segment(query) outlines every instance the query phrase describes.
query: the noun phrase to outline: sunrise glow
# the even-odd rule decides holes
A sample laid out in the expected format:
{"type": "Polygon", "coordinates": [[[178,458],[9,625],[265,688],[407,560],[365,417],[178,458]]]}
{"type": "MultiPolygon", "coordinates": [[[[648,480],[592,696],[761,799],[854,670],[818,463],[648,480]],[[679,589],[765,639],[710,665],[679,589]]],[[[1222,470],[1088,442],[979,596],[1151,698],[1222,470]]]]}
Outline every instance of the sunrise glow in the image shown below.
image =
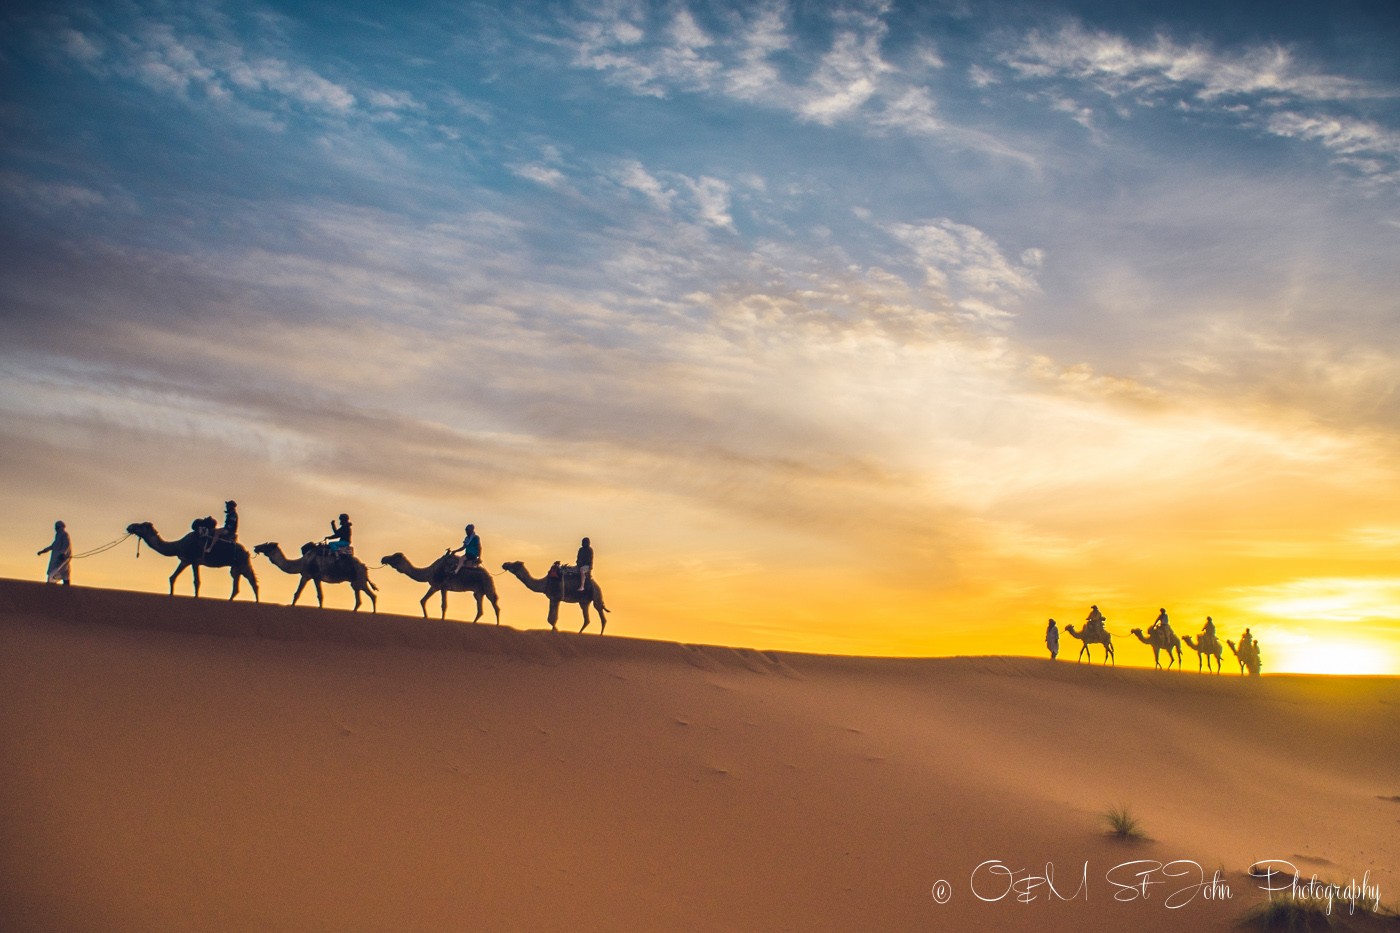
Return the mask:
{"type": "MultiPolygon", "coordinates": [[[[1079,626],[1097,603],[1119,640],[1119,664],[1151,665],[1151,651],[1127,634],[1167,607],[1181,635],[1215,617],[1223,640],[1253,628],[1268,672],[1400,673],[1400,86],[1392,27],[1315,12],[1260,11],[1248,30],[1206,8],[1172,14],[1069,3],[992,11],[910,3],[425,4],[356,14],[296,3],[136,3],[3,14],[3,160],[0,164],[0,576],[37,579],[54,519],[67,520],[79,551],[116,540],[136,520],[173,537],[237,499],[241,542],[299,548],[346,511],[388,611],[416,614],[423,587],[378,563],[394,551],[426,564],[477,526],[488,567],[519,559],[538,572],[592,537],[620,635],[850,654],[1044,654],[1046,621],[1079,626]]],[[[164,592],[172,565],[128,543],[75,564],[75,583],[164,592]]],[[[505,577],[503,622],[539,628],[544,606],[505,577]]],[[[266,600],[288,602],[296,581],[257,558],[266,600]]],[[[206,572],[206,592],[226,596],[227,574],[206,572]]]]}

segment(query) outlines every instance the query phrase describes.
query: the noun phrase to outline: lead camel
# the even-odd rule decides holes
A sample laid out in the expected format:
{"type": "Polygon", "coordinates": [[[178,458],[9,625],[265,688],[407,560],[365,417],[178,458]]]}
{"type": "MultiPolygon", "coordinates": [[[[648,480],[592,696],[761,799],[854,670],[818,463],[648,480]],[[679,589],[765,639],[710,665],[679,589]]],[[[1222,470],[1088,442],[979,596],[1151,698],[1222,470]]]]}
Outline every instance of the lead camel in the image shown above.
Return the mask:
{"type": "Polygon", "coordinates": [[[231,600],[239,593],[240,579],[246,577],[254,593],[255,602],[258,598],[258,585],[247,549],[235,542],[224,539],[210,541],[209,537],[194,531],[175,541],[165,541],[150,522],[128,524],[126,531],[144,541],[151,549],[164,556],[179,558],[179,564],[169,579],[172,596],[175,582],[186,567],[192,567],[194,594],[198,598],[200,586],[199,566],[228,567],[232,578],[231,600]]]}

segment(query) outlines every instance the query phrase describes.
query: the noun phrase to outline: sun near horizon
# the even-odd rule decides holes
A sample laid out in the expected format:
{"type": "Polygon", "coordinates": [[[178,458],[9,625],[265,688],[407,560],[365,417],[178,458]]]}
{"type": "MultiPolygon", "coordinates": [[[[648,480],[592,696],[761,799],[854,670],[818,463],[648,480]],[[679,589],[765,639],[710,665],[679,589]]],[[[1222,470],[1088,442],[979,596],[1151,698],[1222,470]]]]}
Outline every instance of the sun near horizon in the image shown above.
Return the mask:
{"type": "MultiPolygon", "coordinates": [[[[237,499],[244,544],[319,541],[335,515],[353,515],[357,553],[372,566],[399,550],[422,566],[478,526],[488,566],[521,559],[538,573],[592,537],[618,635],[844,654],[1041,654],[1047,619],[1078,626],[1095,602],[1107,614],[1121,664],[1151,665],[1151,651],[1130,634],[1166,607],[1178,634],[1196,633],[1212,615],[1223,639],[1254,630],[1267,672],[1400,673],[1400,103],[1395,20],[1385,6],[1155,9],[1065,1],[988,10],[920,3],[411,4],[354,17],[296,0],[183,6],[134,0],[121,6],[0,12],[0,575],[35,580],[54,519],[67,520],[79,552],[118,538],[128,522],[151,521],[168,537],[237,499]]],[[[78,584],[164,592],[170,564],[124,546],[75,566],[78,584]]],[[[504,620],[523,629],[544,625],[542,601],[503,578],[504,620]]],[[[416,615],[420,586],[376,567],[384,609],[416,615]]],[[[296,581],[256,558],[267,600],[288,602],[296,581]]],[[[228,578],[209,572],[204,591],[216,598],[228,578]]]]}

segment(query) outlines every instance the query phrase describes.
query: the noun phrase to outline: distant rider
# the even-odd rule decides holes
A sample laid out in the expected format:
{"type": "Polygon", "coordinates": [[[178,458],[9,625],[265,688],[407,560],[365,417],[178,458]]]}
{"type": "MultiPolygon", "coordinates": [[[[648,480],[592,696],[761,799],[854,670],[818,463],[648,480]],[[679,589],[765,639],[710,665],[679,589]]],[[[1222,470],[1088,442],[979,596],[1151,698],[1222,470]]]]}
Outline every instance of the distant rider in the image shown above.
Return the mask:
{"type": "Polygon", "coordinates": [[[1208,616],[1198,639],[1204,646],[1209,647],[1218,646],[1219,643],[1216,632],[1216,627],[1212,617],[1208,616]]]}
{"type": "Polygon", "coordinates": [[[1091,605],[1091,610],[1089,614],[1086,618],[1086,632],[1093,634],[1101,638],[1106,633],[1105,626],[1106,619],[1099,609],[1098,605],[1091,605]]]}
{"type": "Polygon", "coordinates": [[[1164,630],[1169,640],[1173,633],[1170,626],[1167,611],[1163,608],[1159,608],[1159,614],[1147,631],[1150,636],[1159,630],[1164,630]]]}

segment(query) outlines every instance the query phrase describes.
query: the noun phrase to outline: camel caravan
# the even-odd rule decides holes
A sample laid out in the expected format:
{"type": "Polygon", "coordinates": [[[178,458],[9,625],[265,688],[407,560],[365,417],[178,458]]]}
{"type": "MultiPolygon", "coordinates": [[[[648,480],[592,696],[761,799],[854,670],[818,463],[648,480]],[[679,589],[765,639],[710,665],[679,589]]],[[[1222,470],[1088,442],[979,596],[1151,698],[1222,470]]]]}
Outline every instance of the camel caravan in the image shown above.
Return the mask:
{"type": "MultiPolygon", "coordinates": [[[[297,557],[288,557],[276,541],[256,545],[251,552],[237,541],[237,503],[229,500],[222,526],[211,516],[194,520],[189,533],[176,540],[164,540],[151,522],[130,523],[125,530],[158,554],[179,559],[168,581],[173,596],[177,580],[187,567],[191,569],[195,597],[200,593],[200,567],[228,568],[232,579],[231,601],[240,593],[240,582],[246,579],[256,601],[260,601],[259,584],[251,562],[254,555],[265,557],[277,569],[300,578],[290,604],[295,605],[309,582],[314,585],[318,606],[324,607],[323,584],[350,584],[358,611],[365,596],[377,612],[376,586],[369,578],[370,567],[354,555],[350,517],[344,513],[330,523],[331,532],[323,540],[303,543],[297,557]]],[[[451,549],[424,567],[415,566],[401,551],[381,558],[378,566],[390,568],[429,586],[419,605],[426,619],[428,600],[440,593],[441,619],[446,617],[448,592],[472,593],[477,608],[473,623],[483,618],[483,601],[490,602],[498,626],[501,613],[493,574],[481,564],[481,543],[473,525],[467,525],[462,547],[451,549]]],[[[535,578],[519,560],[504,563],[501,572],[513,574],[528,590],[545,596],[548,604],[547,622],[556,631],[560,603],[578,603],[582,614],[581,633],[592,623],[590,610],[597,611],[599,635],[605,631],[607,610],[599,582],[592,576],[593,552],[589,538],[584,538],[574,565],[555,562],[543,578],[535,578]]]]}
{"type": "MultiPolygon", "coordinates": [[[[1174,665],[1181,670],[1183,661],[1183,643],[1196,652],[1199,671],[1220,673],[1223,654],[1212,617],[1207,616],[1202,632],[1197,635],[1178,636],[1171,627],[1166,610],[1162,607],[1156,619],[1146,631],[1136,626],[1129,631],[1134,637],[1152,649],[1155,668],[1163,669],[1161,655],[1165,652],[1168,670],[1174,665]]],[[[1104,649],[1103,664],[1116,663],[1111,633],[1106,630],[1106,618],[1095,604],[1086,618],[1083,630],[1076,630],[1072,623],[1064,627],[1065,632],[1083,643],[1076,663],[1087,659],[1092,663],[1091,645],[1102,645],[1104,649]]],[[[1259,644],[1247,627],[1238,647],[1232,639],[1226,642],[1239,664],[1241,674],[1260,675],[1260,657],[1259,644]]],[[[1049,622],[1046,633],[1046,644],[1052,660],[1058,656],[1058,625],[1052,617],[1049,622]]]]}

